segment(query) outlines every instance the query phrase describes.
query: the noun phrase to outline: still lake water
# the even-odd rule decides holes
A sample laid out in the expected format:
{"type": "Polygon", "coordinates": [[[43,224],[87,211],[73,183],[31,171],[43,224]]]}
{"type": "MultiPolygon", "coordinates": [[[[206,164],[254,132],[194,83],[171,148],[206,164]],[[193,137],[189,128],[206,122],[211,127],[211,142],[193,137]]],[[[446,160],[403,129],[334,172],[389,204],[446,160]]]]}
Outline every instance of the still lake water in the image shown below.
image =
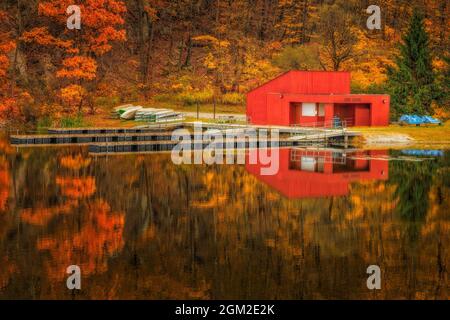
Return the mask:
{"type": "Polygon", "coordinates": [[[259,165],[173,165],[169,154],[148,154],[91,156],[85,147],[28,148],[16,149],[2,138],[0,147],[0,299],[351,299],[448,299],[450,295],[448,276],[450,235],[450,152],[420,161],[405,161],[404,157],[418,159],[398,151],[368,151],[345,155],[319,151],[280,150],[280,172],[273,177],[261,176],[259,165]],[[66,287],[66,267],[79,264],[82,272],[82,290],[72,295],[66,287]],[[366,288],[367,266],[380,265],[382,272],[382,290],[371,291],[366,288]],[[397,161],[385,161],[389,155],[397,161]]]}

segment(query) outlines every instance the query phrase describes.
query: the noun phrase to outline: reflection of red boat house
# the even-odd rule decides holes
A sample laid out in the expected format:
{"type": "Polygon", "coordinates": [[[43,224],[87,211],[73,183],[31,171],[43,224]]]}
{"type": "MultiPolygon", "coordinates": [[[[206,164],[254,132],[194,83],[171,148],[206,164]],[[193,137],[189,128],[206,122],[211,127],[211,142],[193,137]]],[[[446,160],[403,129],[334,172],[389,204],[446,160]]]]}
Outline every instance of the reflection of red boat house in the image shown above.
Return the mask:
{"type": "Polygon", "coordinates": [[[285,73],[248,93],[247,100],[247,115],[250,123],[260,125],[278,125],[289,126],[293,125],[316,126],[331,126],[335,117],[345,120],[348,126],[387,126],[389,122],[390,95],[356,94],[350,94],[350,73],[346,72],[298,71],[291,71],[285,73]]]}
{"type": "Polygon", "coordinates": [[[280,161],[279,172],[273,176],[264,176],[260,174],[262,165],[260,164],[246,164],[247,171],[254,175],[260,180],[289,198],[301,198],[335,196],[343,196],[348,194],[349,190],[349,183],[354,182],[368,180],[388,180],[388,161],[381,159],[382,157],[387,156],[387,151],[362,151],[347,153],[325,150],[289,149],[280,149],[280,161]]]}

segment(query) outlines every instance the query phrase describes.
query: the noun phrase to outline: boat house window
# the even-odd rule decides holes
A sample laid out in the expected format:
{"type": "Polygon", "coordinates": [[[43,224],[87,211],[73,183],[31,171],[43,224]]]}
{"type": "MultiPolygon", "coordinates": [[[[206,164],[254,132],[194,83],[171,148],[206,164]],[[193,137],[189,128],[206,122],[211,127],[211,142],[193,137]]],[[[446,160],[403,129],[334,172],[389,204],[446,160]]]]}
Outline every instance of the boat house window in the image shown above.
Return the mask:
{"type": "Polygon", "coordinates": [[[302,103],[302,116],[316,116],[317,114],[317,108],[316,103],[302,103]]]}

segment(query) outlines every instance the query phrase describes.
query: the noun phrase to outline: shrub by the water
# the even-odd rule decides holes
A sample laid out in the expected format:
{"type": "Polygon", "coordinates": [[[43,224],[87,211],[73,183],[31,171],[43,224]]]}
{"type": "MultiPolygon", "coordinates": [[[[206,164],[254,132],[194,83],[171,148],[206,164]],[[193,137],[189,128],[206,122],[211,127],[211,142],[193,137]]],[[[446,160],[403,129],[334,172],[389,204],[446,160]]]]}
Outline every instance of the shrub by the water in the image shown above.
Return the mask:
{"type": "Polygon", "coordinates": [[[65,128],[71,128],[82,127],[86,125],[82,115],[78,115],[74,117],[65,117],[60,120],[60,127],[65,128]]]}
{"type": "Polygon", "coordinates": [[[222,104],[229,105],[242,105],[245,103],[245,99],[244,95],[239,93],[234,92],[232,93],[227,93],[221,96],[220,101],[222,104]]]}

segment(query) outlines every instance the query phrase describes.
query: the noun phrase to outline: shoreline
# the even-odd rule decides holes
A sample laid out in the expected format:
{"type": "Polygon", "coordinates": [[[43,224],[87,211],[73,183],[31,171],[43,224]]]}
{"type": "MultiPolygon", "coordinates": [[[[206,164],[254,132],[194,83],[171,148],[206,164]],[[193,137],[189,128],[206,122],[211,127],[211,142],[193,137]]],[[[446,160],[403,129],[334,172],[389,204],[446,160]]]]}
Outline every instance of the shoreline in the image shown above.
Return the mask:
{"type": "MultiPolygon", "coordinates": [[[[395,149],[413,148],[444,149],[450,149],[450,121],[446,121],[442,126],[420,126],[422,127],[392,125],[385,127],[354,127],[348,128],[348,131],[357,132],[359,136],[352,138],[352,144],[359,148],[368,149],[380,149],[384,148],[395,149]]],[[[149,124],[144,122],[126,121],[107,117],[103,112],[98,114],[84,117],[85,123],[85,127],[92,128],[108,128],[112,127],[123,128],[131,128],[149,124]]],[[[187,122],[194,121],[198,121],[207,123],[216,122],[208,116],[198,119],[191,117],[186,118],[187,122]]],[[[6,126],[0,125],[0,131],[13,131],[6,126]]],[[[242,120],[239,116],[244,117],[245,114],[234,114],[238,120],[242,120]]],[[[217,113],[216,116],[219,117],[230,114],[217,113]]],[[[236,120],[236,124],[244,124],[245,122],[236,120]]],[[[36,127],[36,131],[45,131],[45,128],[37,129],[36,127]]],[[[207,113],[199,113],[203,116],[207,113]]],[[[192,114],[189,110],[187,113],[192,114]]]]}

